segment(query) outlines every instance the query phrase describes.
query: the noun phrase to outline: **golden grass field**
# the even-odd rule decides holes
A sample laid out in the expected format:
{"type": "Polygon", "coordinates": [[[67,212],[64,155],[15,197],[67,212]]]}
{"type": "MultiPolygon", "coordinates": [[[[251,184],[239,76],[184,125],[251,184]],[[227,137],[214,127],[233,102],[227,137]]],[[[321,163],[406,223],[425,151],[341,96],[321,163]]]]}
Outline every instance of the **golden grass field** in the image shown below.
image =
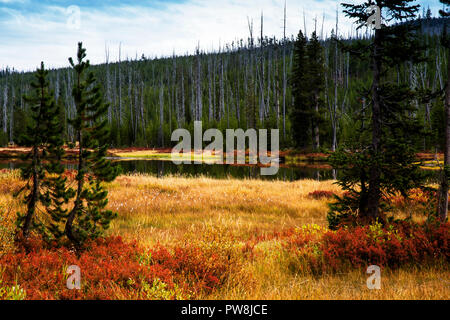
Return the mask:
{"type": "MultiPolygon", "coordinates": [[[[149,247],[158,244],[169,246],[195,244],[202,246],[228,248],[235,253],[238,264],[235,273],[220,290],[201,298],[208,299],[448,299],[450,295],[450,272],[448,268],[401,269],[396,271],[382,270],[382,290],[367,290],[365,270],[354,270],[348,273],[319,276],[294,274],[289,269],[288,259],[276,239],[258,243],[260,254],[250,259],[239,250],[252,237],[311,224],[326,228],[327,200],[313,200],[307,196],[311,191],[326,190],[342,193],[332,181],[322,182],[307,180],[293,182],[250,180],[217,180],[206,178],[193,178],[171,177],[159,178],[143,175],[120,176],[109,186],[109,208],[119,213],[118,217],[112,224],[108,234],[121,236],[127,240],[138,240],[141,245],[149,247]]],[[[6,250],[9,239],[5,228],[11,228],[14,217],[20,203],[10,195],[19,184],[18,173],[0,173],[0,206],[5,214],[0,223],[3,229],[0,235],[1,250],[6,250]]]]}

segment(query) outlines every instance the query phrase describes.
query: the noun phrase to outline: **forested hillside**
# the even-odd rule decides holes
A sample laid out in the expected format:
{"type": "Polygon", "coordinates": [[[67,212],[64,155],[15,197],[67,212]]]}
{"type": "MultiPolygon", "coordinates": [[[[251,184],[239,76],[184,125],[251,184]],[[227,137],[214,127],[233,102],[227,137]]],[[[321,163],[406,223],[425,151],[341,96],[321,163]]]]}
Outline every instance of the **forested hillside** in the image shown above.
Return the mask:
{"type": "MultiPolygon", "coordinates": [[[[107,116],[111,131],[110,146],[123,146],[169,147],[171,132],[180,127],[192,129],[194,120],[202,120],[204,129],[210,127],[225,128],[279,128],[281,144],[285,148],[299,146],[293,138],[294,130],[303,130],[292,126],[292,112],[296,103],[292,92],[295,36],[278,39],[265,37],[263,28],[249,23],[249,38],[225,45],[217,52],[205,52],[199,47],[194,55],[151,59],[144,57],[110,62],[109,52],[121,48],[106,48],[105,53],[105,63],[94,67],[94,72],[102,84],[105,97],[110,104],[107,116]]],[[[342,46],[350,42],[367,40],[370,35],[364,29],[346,38],[341,38],[337,22],[331,36],[325,39],[321,31],[317,32],[323,55],[324,70],[323,77],[324,90],[320,94],[320,148],[334,149],[357,134],[356,128],[366,125],[362,116],[368,112],[368,94],[371,74],[369,66],[352,57],[350,52],[343,50],[342,46]],[[336,30],[340,41],[334,41],[336,30]]],[[[416,65],[407,61],[390,76],[393,82],[405,83],[419,91],[421,98],[415,100],[414,113],[429,133],[417,145],[424,150],[434,150],[443,144],[437,138],[443,127],[443,94],[432,94],[443,90],[446,66],[446,53],[440,42],[440,36],[444,23],[443,19],[428,18],[415,21],[421,25],[420,41],[426,48],[426,61],[416,65]]],[[[29,108],[22,96],[30,92],[31,73],[20,73],[8,68],[0,72],[0,146],[15,142],[29,120],[29,108]]],[[[74,81],[74,74],[70,68],[51,70],[49,77],[56,101],[63,107],[61,116],[67,141],[74,141],[74,130],[66,121],[76,115],[75,105],[70,92],[74,81]]],[[[305,136],[310,137],[304,148],[313,148],[312,132],[307,132],[305,136]]]]}

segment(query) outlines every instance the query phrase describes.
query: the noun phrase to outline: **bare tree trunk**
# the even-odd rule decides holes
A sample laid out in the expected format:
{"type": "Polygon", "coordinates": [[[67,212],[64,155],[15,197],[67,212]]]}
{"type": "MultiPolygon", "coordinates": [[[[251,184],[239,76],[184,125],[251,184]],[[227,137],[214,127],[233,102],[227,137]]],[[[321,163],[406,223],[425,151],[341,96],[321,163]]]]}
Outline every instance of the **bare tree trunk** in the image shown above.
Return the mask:
{"type": "MultiPolygon", "coordinates": [[[[60,94],[59,71],[56,71],[55,91],[54,93],[55,97],[55,101],[58,102],[58,101],[60,94]]],[[[23,101],[22,97],[21,98],[21,110],[22,108],[22,99],[23,101]]],[[[22,85],[21,87],[21,96],[22,96],[22,85]]]]}
{"type": "MultiPolygon", "coordinates": [[[[172,132],[172,105],[173,101],[171,98],[170,92],[171,82],[170,78],[171,79],[168,66],[166,66],[166,77],[168,85],[167,84],[168,98],[168,116],[169,132],[172,132]]],[[[173,87],[173,84],[172,85],[173,87]]]]}
{"type": "Polygon", "coordinates": [[[119,98],[119,102],[118,119],[118,123],[119,127],[121,126],[122,122],[122,94],[121,90],[122,86],[121,68],[121,43],[119,46],[119,56],[118,73],[119,85],[118,83],[119,98]]]}
{"type": "MultiPolygon", "coordinates": [[[[286,13],[286,2],[285,0],[284,11],[284,17],[283,38],[283,138],[285,141],[286,137],[286,90],[287,84],[286,63],[286,13]]],[[[306,30],[306,25],[305,27],[305,32],[306,30]]]]}
{"type": "Polygon", "coordinates": [[[161,147],[164,147],[164,133],[163,129],[164,119],[164,89],[162,80],[161,80],[159,93],[159,97],[160,113],[159,111],[160,117],[160,127],[159,131],[160,137],[160,143],[161,147]]]}
{"type": "Polygon", "coordinates": [[[239,125],[240,121],[240,90],[239,86],[240,86],[239,76],[236,83],[236,115],[238,123],[239,125]]]}
{"type": "Polygon", "coordinates": [[[134,88],[134,102],[135,100],[134,107],[134,116],[135,119],[134,124],[135,122],[134,129],[134,138],[135,144],[137,139],[138,134],[139,120],[140,116],[139,97],[139,79],[136,72],[134,88]]]}
{"type": "Polygon", "coordinates": [[[334,84],[334,98],[333,115],[333,119],[332,126],[333,132],[332,151],[336,151],[337,145],[337,133],[336,126],[337,128],[336,117],[338,101],[338,66],[337,68],[338,62],[338,53],[339,55],[338,47],[338,43],[337,41],[338,37],[338,33],[339,19],[338,10],[336,10],[336,34],[335,55],[335,63],[334,84]]]}
{"type": "Polygon", "coordinates": [[[32,181],[33,179],[33,184],[31,192],[30,197],[27,204],[27,212],[24,223],[22,227],[22,234],[24,238],[28,238],[31,226],[31,223],[36,209],[36,205],[38,198],[38,192],[40,183],[38,175],[39,157],[39,149],[36,145],[33,148],[33,174],[32,181]]]}
{"type": "Polygon", "coordinates": [[[444,222],[447,220],[448,214],[448,200],[449,182],[449,178],[447,174],[448,168],[450,165],[450,54],[449,56],[447,66],[448,71],[446,88],[445,89],[445,139],[444,162],[444,171],[442,175],[442,180],[440,190],[438,214],[441,221],[444,222]]]}
{"type": "Polygon", "coordinates": [[[111,86],[110,79],[109,60],[109,50],[106,46],[105,48],[105,52],[106,72],[106,96],[108,104],[108,114],[107,112],[108,118],[108,123],[112,123],[112,113],[111,86]]]}
{"type": "Polygon", "coordinates": [[[190,111],[192,116],[195,121],[196,118],[196,107],[195,88],[195,79],[193,74],[192,63],[190,66],[191,90],[191,100],[190,111]]]}
{"type": "MultiPolygon", "coordinates": [[[[132,82],[132,71],[131,62],[128,62],[129,66],[128,67],[128,98],[130,117],[131,125],[131,129],[134,134],[135,131],[135,127],[134,118],[133,107],[132,82]]],[[[134,143],[134,141],[131,142],[134,143]]]]}
{"type": "Polygon", "coordinates": [[[175,115],[176,113],[177,126],[179,126],[180,120],[179,114],[178,99],[178,95],[177,76],[177,70],[176,57],[174,52],[173,55],[173,62],[172,81],[172,99],[174,107],[175,115]]]}
{"type": "Polygon", "coordinates": [[[146,128],[146,122],[144,112],[144,101],[145,95],[144,97],[145,92],[145,88],[144,81],[141,80],[141,97],[140,106],[141,122],[142,130],[144,139],[147,145],[146,128]]]}
{"type": "MultiPolygon", "coordinates": [[[[379,92],[380,87],[381,67],[381,51],[380,53],[381,45],[381,30],[376,29],[373,47],[373,74],[372,97],[372,157],[377,158],[380,152],[381,134],[381,104],[379,92]]],[[[361,212],[362,216],[366,216],[371,219],[375,219],[379,217],[379,204],[381,196],[380,183],[380,179],[381,173],[376,160],[371,166],[369,170],[369,184],[368,199],[367,212],[361,212]]]]}
{"type": "Polygon", "coordinates": [[[9,141],[12,145],[14,143],[13,140],[13,132],[14,118],[14,114],[15,96],[15,92],[13,87],[12,89],[12,97],[10,107],[9,127],[9,141]]]}
{"type": "Polygon", "coordinates": [[[217,59],[215,54],[213,57],[213,84],[212,82],[213,88],[212,90],[213,94],[213,119],[217,119],[217,104],[216,97],[217,91],[216,86],[217,76],[216,71],[217,73],[217,67],[216,63],[217,59]]]}
{"type": "MultiPolygon", "coordinates": [[[[275,102],[276,106],[275,105],[276,114],[277,128],[280,128],[280,109],[279,90],[280,86],[279,85],[279,70],[278,65],[279,64],[275,63],[275,68],[273,85],[274,97],[275,102]]],[[[277,60],[277,56],[275,56],[275,61],[277,60]]]]}
{"type": "Polygon", "coordinates": [[[221,120],[224,113],[225,107],[225,102],[224,83],[224,73],[223,58],[221,58],[221,62],[220,69],[221,67],[220,74],[220,80],[219,87],[220,85],[219,91],[220,89],[219,111],[219,121],[221,120]]]}
{"type": "Polygon", "coordinates": [[[264,83],[264,45],[263,32],[264,18],[262,13],[261,15],[261,27],[260,42],[261,40],[260,47],[260,79],[259,83],[260,91],[260,113],[259,111],[261,125],[262,124],[263,126],[264,120],[265,108],[265,104],[264,83]]]}
{"type": "Polygon", "coordinates": [[[117,68],[114,68],[114,74],[111,86],[112,90],[113,102],[113,106],[114,106],[112,111],[115,120],[118,121],[118,101],[117,92],[117,68]]]}
{"type": "Polygon", "coordinates": [[[197,81],[196,85],[197,93],[197,101],[196,120],[201,122],[202,118],[203,109],[202,106],[202,88],[201,90],[202,81],[201,72],[200,49],[198,46],[197,51],[197,81]]]}
{"type": "Polygon", "coordinates": [[[265,113],[267,117],[268,116],[270,112],[271,107],[270,106],[270,100],[271,82],[271,67],[272,57],[271,52],[272,54],[271,48],[269,48],[268,66],[267,85],[267,90],[266,109],[265,113]]]}
{"type": "Polygon", "coordinates": [[[7,80],[4,88],[4,92],[3,109],[3,131],[6,135],[7,131],[7,124],[8,118],[7,114],[8,98],[8,85],[7,80]]]}
{"type": "Polygon", "coordinates": [[[171,88],[172,96],[172,108],[175,113],[176,118],[178,124],[179,119],[178,114],[178,106],[177,87],[177,70],[175,53],[173,53],[172,62],[172,84],[171,88]]]}
{"type": "Polygon", "coordinates": [[[184,73],[182,68],[181,70],[181,108],[180,113],[181,111],[182,124],[184,124],[186,119],[185,116],[185,96],[184,79],[184,73]]]}
{"type": "MultiPolygon", "coordinates": [[[[320,138],[319,127],[316,121],[314,121],[314,149],[317,151],[320,147],[320,138]]],[[[315,93],[315,111],[317,115],[319,111],[319,98],[317,93],[315,93]]]]}
{"type": "Polygon", "coordinates": [[[211,58],[209,58],[208,61],[208,95],[209,107],[208,120],[211,121],[212,121],[214,115],[213,114],[213,110],[212,91],[212,73],[211,58]]]}

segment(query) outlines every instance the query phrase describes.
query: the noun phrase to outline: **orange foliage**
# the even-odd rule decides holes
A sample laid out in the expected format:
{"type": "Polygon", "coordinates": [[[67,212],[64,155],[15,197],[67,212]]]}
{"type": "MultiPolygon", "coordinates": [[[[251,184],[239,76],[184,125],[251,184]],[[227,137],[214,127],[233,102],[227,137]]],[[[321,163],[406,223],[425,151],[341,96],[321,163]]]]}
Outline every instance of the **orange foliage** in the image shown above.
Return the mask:
{"type": "Polygon", "coordinates": [[[3,285],[12,286],[19,284],[21,288],[25,290],[27,299],[121,299],[147,299],[152,298],[145,294],[145,288],[146,284],[151,286],[156,281],[164,283],[170,298],[177,298],[173,292],[176,287],[189,297],[217,289],[225,278],[229,265],[227,261],[217,256],[196,248],[185,247],[176,248],[172,251],[162,247],[147,251],[139,247],[136,242],[126,243],[119,236],[105,239],[100,239],[90,243],[85,250],[77,253],[65,247],[49,249],[44,248],[42,243],[37,240],[33,240],[29,247],[29,254],[20,251],[0,257],[0,279],[3,285]],[[81,290],[70,290],[65,287],[68,275],[64,273],[69,265],[78,265],[81,270],[81,290]]]}

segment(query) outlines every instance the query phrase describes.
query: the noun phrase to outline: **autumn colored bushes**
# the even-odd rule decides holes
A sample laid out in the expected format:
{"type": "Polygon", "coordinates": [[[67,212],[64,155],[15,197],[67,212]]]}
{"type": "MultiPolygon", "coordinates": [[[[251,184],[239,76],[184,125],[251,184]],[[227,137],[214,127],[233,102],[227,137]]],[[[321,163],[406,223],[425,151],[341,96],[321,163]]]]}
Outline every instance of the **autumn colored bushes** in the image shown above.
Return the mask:
{"type": "Polygon", "coordinates": [[[357,268],[365,268],[372,264],[393,269],[414,266],[418,267],[428,265],[449,267],[450,258],[450,224],[427,224],[421,225],[402,221],[384,225],[378,223],[366,226],[344,227],[334,231],[326,230],[317,226],[309,226],[278,234],[275,238],[279,239],[286,251],[291,270],[296,273],[312,273],[316,274],[342,272],[357,268]]]}
{"type": "Polygon", "coordinates": [[[408,223],[403,221],[385,226],[378,224],[357,227],[353,229],[340,229],[335,232],[327,232],[322,239],[321,249],[324,263],[321,267],[325,270],[335,271],[347,267],[357,268],[366,267],[371,264],[393,269],[405,266],[446,265],[450,262],[450,224],[436,224],[420,225],[408,223]]]}
{"type": "Polygon", "coordinates": [[[77,253],[65,247],[46,249],[41,242],[35,240],[29,253],[21,252],[10,253],[0,257],[0,287],[9,292],[14,288],[24,290],[26,299],[181,299],[194,298],[199,294],[211,292],[219,287],[228,275],[229,262],[210,252],[188,247],[169,249],[160,247],[150,250],[141,249],[136,242],[126,243],[119,237],[111,237],[104,239],[99,239],[88,244],[83,251],[77,253]],[[67,277],[66,270],[69,265],[78,265],[81,270],[81,290],[69,290],[66,286],[67,277]]]}
{"type": "Polygon", "coordinates": [[[335,193],[331,191],[319,190],[308,193],[308,197],[318,200],[321,199],[330,199],[334,197],[335,195],[335,193]]]}
{"type": "Polygon", "coordinates": [[[315,225],[309,225],[270,234],[256,236],[237,248],[237,256],[226,249],[210,248],[196,244],[170,248],[159,246],[145,250],[135,242],[126,243],[119,237],[111,237],[90,242],[85,249],[77,253],[66,247],[48,249],[42,242],[33,239],[29,254],[21,251],[11,252],[0,257],[0,299],[185,299],[194,299],[218,292],[233,278],[236,282],[247,281],[242,272],[244,261],[263,261],[268,253],[262,243],[279,243],[276,247],[280,265],[285,265],[293,273],[307,275],[333,274],[358,269],[363,270],[373,264],[390,269],[431,266],[447,270],[450,262],[450,224],[430,224],[420,225],[402,221],[386,225],[376,224],[368,226],[344,227],[334,231],[315,225]],[[69,290],[66,286],[67,277],[66,270],[69,265],[78,265],[81,270],[81,290],[69,290]]]}

